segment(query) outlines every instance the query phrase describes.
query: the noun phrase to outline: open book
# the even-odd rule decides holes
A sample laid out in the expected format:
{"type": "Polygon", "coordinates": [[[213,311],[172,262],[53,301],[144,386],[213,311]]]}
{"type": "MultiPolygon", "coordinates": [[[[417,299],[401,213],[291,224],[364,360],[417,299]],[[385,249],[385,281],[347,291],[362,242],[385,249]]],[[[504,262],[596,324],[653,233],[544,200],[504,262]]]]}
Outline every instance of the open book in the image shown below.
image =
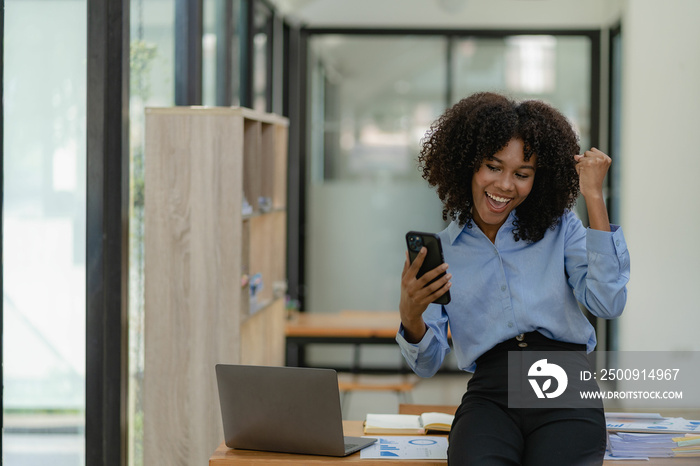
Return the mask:
{"type": "Polygon", "coordinates": [[[440,431],[449,432],[454,419],[454,415],[436,412],[427,412],[420,415],[398,414],[367,414],[364,429],[364,434],[424,434],[428,431],[440,431]]]}

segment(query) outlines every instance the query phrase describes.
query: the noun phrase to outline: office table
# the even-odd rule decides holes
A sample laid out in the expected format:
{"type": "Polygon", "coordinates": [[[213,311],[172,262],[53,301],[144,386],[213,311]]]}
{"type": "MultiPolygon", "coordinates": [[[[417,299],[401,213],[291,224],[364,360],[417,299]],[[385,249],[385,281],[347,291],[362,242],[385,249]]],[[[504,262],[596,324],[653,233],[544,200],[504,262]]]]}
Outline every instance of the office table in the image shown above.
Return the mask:
{"type": "MultiPolygon", "coordinates": [[[[384,311],[344,310],[337,313],[295,313],[287,322],[285,327],[286,345],[286,366],[303,367],[307,365],[305,355],[305,346],[311,344],[354,344],[354,352],[351,367],[335,367],[340,371],[365,372],[383,372],[396,373],[398,367],[382,368],[360,368],[360,345],[365,344],[379,344],[395,346],[398,353],[398,344],[394,340],[400,324],[400,316],[399,311],[384,311]]],[[[401,362],[400,371],[405,372],[411,372],[400,357],[401,362]]],[[[447,367],[442,367],[440,372],[455,372],[447,367]]]]}
{"type": "MultiPolygon", "coordinates": [[[[361,459],[361,453],[357,452],[346,457],[334,457],[266,452],[228,449],[223,442],[210,458],[209,466],[267,465],[282,465],[291,464],[307,465],[360,464],[366,466],[390,466],[413,465],[442,466],[446,465],[446,460],[398,460],[376,459],[361,459]]],[[[362,436],[362,421],[343,421],[345,435],[352,436],[362,436]]]]}
{"type": "Polygon", "coordinates": [[[329,343],[334,344],[354,344],[354,355],[352,367],[337,369],[359,371],[359,350],[361,344],[389,344],[396,345],[395,336],[400,324],[399,311],[365,311],[345,310],[338,313],[295,313],[285,326],[286,344],[286,366],[306,367],[305,352],[305,346],[309,344],[329,343]]]}
{"type": "MultiPolygon", "coordinates": [[[[313,465],[354,464],[368,466],[393,466],[414,465],[443,466],[447,464],[446,460],[398,460],[376,459],[361,459],[361,453],[357,452],[346,457],[334,457],[266,452],[230,449],[223,442],[210,457],[209,466],[269,465],[284,465],[288,464],[313,465]]],[[[605,461],[604,466],[687,466],[700,464],[700,458],[650,458],[649,461],[636,461],[632,460],[614,461],[605,461]]],[[[362,421],[343,421],[345,435],[354,436],[362,436],[362,421]]]]}

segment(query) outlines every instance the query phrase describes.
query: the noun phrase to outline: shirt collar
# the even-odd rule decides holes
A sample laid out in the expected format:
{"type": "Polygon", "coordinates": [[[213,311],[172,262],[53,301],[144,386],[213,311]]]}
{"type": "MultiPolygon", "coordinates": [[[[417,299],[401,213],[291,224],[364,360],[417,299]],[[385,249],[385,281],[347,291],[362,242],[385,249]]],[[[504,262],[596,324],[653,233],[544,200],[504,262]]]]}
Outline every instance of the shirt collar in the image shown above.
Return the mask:
{"type": "Polygon", "coordinates": [[[466,225],[460,225],[458,220],[456,218],[448,225],[447,230],[449,240],[451,245],[454,244],[455,240],[464,229],[466,229],[466,225]]]}
{"type": "MultiPolygon", "coordinates": [[[[447,230],[448,237],[451,245],[455,242],[459,235],[463,232],[474,235],[479,227],[472,221],[472,225],[469,229],[465,224],[460,224],[458,219],[455,219],[448,225],[447,230]]],[[[514,230],[513,223],[516,219],[515,210],[510,212],[508,217],[499,231],[508,232],[514,230]]]]}

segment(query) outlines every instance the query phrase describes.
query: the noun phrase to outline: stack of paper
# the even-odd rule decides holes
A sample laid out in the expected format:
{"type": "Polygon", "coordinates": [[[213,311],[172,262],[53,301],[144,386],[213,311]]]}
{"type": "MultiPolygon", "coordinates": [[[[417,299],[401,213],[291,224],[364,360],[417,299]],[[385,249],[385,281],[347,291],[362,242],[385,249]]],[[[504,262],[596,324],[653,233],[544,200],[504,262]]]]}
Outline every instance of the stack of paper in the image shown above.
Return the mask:
{"type": "Polygon", "coordinates": [[[692,420],[688,420],[681,417],[664,417],[657,413],[606,413],[606,426],[608,431],[636,432],[661,433],[696,433],[700,434],[700,421],[692,420]]]}
{"type": "Polygon", "coordinates": [[[674,449],[674,456],[700,456],[700,435],[692,435],[686,434],[685,438],[677,438],[673,440],[677,442],[678,447],[674,449]]]}
{"type": "Polygon", "coordinates": [[[609,446],[612,457],[627,457],[631,456],[640,457],[666,457],[681,456],[685,457],[696,456],[700,457],[700,436],[687,437],[676,434],[665,434],[633,433],[619,432],[609,434],[609,446]]]}
{"type": "Polygon", "coordinates": [[[663,457],[700,457],[700,421],[687,420],[679,417],[673,418],[664,418],[660,414],[646,413],[606,413],[606,420],[608,431],[608,454],[609,459],[663,457]]]}

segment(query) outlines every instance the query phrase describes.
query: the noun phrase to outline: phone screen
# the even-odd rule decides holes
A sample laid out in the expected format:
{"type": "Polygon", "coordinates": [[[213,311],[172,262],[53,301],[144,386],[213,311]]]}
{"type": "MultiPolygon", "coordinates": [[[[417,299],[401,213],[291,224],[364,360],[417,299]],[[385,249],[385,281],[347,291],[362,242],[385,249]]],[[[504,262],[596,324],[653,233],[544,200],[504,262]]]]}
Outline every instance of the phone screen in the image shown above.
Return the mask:
{"type": "MultiPolygon", "coordinates": [[[[427,250],[427,254],[423,263],[418,272],[417,277],[419,278],[426,273],[443,263],[444,260],[440,238],[438,234],[414,231],[410,231],[406,234],[406,238],[410,262],[412,263],[424,245],[427,250]]],[[[450,301],[450,294],[448,290],[447,292],[433,302],[439,304],[448,304],[450,301]]],[[[432,283],[446,274],[442,273],[428,284],[432,283]]]]}

